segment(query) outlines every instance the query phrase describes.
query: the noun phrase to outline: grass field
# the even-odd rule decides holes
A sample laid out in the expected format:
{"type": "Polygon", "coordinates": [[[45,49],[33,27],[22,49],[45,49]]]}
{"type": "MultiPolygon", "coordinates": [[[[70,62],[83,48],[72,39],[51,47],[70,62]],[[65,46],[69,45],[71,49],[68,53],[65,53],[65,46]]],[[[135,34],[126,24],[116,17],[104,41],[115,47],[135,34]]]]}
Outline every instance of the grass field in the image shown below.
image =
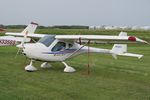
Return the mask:
{"type": "MultiPolygon", "coordinates": [[[[118,57],[118,60],[113,59],[110,55],[98,54],[91,54],[91,69],[90,67],[91,73],[89,76],[84,74],[86,72],[87,60],[87,55],[81,55],[66,61],[69,65],[73,66],[77,71],[74,73],[68,74],[70,73],[64,73],[63,70],[64,69],[63,64],[59,63],[52,63],[53,67],[49,69],[42,69],[38,66],[40,66],[41,62],[37,62],[33,64],[40,70],[36,72],[31,73],[24,71],[25,61],[25,56],[19,55],[15,59],[15,55],[17,51],[17,48],[11,46],[9,47],[1,47],[0,50],[0,100],[60,100],[150,100],[150,46],[142,44],[130,44],[128,48],[129,52],[144,54],[143,58],[139,60],[137,58],[123,57],[118,57]]],[[[71,30],[37,30],[37,33],[70,34],[88,34],[92,33],[95,34],[118,34],[120,31],[105,31],[71,30]]],[[[135,35],[146,40],[150,41],[150,32],[142,31],[128,31],[130,35],[135,35]]],[[[96,44],[91,46],[111,49],[112,45],[110,44],[96,44]]],[[[21,31],[19,30],[12,30],[15,31],[21,31]]]]}

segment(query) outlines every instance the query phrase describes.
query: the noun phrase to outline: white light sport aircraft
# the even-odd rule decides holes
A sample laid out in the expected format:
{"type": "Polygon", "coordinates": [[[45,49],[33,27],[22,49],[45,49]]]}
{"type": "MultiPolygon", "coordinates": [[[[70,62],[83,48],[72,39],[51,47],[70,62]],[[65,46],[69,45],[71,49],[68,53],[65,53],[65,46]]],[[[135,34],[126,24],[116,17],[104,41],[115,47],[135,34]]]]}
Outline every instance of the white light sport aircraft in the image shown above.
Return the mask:
{"type": "MultiPolygon", "coordinates": [[[[24,40],[24,37],[20,37],[10,36],[0,36],[0,46],[5,46],[16,45],[24,41],[24,42],[30,42],[31,38],[27,38],[24,40]]],[[[38,25],[37,23],[32,22],[20,33],[17,34],[21,34],[25,36],[25,34],[33,34],[35,31],[38,25]]],[[[10,33],[11,35],[11,32],[7,32],[10,33]]]]}
{"type": "MultiPolygon", "coordinates": [[[[136,37],[131,36],[127,36],[127,34],[126,32],[122,32],[117,36],[98,35],[54,35],[36,34],[25,34],[24,38],[25,38],[22,43],[22,47],[18,46],[18,47],[22,48],[24,56],[25,55],[32,60],[31,61],[30,64],[25,67],[25,70],[28,71],[36,71],[37,69],[32,64],[32,62],[35,60],[42,61],[45,63],[41,64],[42,69],[43,68],[47,68],[52,66],[48,63],[50,62],[54,62],[58,61],[63,63],[65,67],[64,70],[64,72],[74,72],[75,70],[73,67],[69,66],[65,63],[65,60],[83,53],[99,53],[110,54],[115,58],[117,58],[117,55],[125,56],[136,57],[140,59],[143,55],[130,53],[127,53],[127,44],[121,44],[119,43],[138,42],[147,43],[147,42],[136,37]],[[107,49],[103,49],[99,48],[89,47],[85,45],[81,44],[82,40],[87,40],[89,45],[90,42],[88,41],[98,41],[96,40],[105,41],[114,41],[119,44],[115,44],[111,50],[107,49]],[[24,43],[27,37],[32,38],[41,38],[38,42],[34,43],[24,43]]],[[[21,36],[23,36],[23,34],[15,33],[6,33],[6,35],[21,36]]]]}

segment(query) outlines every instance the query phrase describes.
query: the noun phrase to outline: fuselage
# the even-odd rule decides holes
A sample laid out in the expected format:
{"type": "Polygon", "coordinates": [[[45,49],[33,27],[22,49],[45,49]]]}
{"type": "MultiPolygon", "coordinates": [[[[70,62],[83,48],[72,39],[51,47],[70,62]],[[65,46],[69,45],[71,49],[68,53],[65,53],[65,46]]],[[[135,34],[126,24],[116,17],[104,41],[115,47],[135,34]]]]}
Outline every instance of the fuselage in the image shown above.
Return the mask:
{"type": "Polygon", "coordinates": [[[88,48],[87,46],[81,45],[75,42],[71,41],[66,41],[68,42],[61,40],[56,39],[53,37],[46,36],[48,37],[45,37],[38,42],[36,43],[30,43],[24,44],[24,48],[23,51],[26,56],[32,59],[34,59],[44,61],[63,61],[72,57],[76,56],[80,54],[87,53],[89,50],[89,52],[106,53],[110,54],[111,52],[110,50],[106,49],[94,48],[92,47],[88,48]]]}
{"type": "Polygon", "coordinates": [[[44,61],[63,61],[67,59],[68,58],[70,58],[74,56],[78,55],[82,53],[84,53],[87,51],[85,50],[79,50],[81,46],[78,47],[77,45],[79,44],[73,44],[77,46],[74,48],[63,48],[65,49],[61,48],[63,49],[58,51],[53,51],[54,46],[55,47],[53,44],[49,47],[46,47],[44,44],[40,43],[28,43],[30,44],[25,44],[24,47],[23,51],[26,56],[32,59],[34,59],[44,61]]]}
{"type": "Polygon", "coordinates": [[[18,43],[14,40],[10,38],[12,38],[12,36],[4,36],[0,37],[0,46],[5,46],[16,45],[18,43]]]}

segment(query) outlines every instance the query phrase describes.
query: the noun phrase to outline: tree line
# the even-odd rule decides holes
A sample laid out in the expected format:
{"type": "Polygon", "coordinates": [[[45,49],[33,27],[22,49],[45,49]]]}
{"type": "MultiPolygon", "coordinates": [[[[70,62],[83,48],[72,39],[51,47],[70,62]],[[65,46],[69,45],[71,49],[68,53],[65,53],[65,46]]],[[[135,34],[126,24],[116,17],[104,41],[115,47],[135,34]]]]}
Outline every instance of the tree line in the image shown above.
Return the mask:
{"type": "MultiPolygon", "coordinates": [[[[90,26],[86,26],[74,25],[69,25],[71,26],[67,25],[62,25],[56,26],[58,25],[54,26],[38,26],[39,29],[88,29],[89,27],[90,26]]],[[[9,29],[22,29],[26,27],[26,25],[4,25],[0,24],[0,28],[9,29]]]]}

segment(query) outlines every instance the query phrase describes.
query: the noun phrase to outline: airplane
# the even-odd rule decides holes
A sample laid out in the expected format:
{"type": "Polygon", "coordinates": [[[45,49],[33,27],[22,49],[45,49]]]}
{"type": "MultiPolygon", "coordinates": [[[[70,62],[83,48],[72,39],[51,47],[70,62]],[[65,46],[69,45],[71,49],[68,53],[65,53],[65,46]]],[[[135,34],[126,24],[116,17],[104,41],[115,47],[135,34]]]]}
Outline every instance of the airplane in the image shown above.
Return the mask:
{"type": "MultiPolygon", "coordinates": [[[[139,54],[128,53],[127,50],[127,44],[128,42],[135,43],[141,42],[142,43],[148,43],[148,42],[133,36],[127,36],[127,33],[125,32],[120,32],[119,36],[98,35],[57,35],[39,34],[28,34],[25,36],[21,46],[18,47],[21,48],[22,48],[22,53],[26,56],[31,59],[30,64],[26,66],[25,65],[25,70],[29,72],[33,72],[37,70],[38,69],[34,66],[33,65],[33,61],[40,61],[45,62],[41,64],[42,69],[43,68],[50,68],[51,66],[49,62],[62,62],[64,65],[65,66],[64,71],[65,72],[69,73],[77,71],[72,67],[68,65],[67,66],[66,60],[81,54],[88,53],[99,53],[108,54],[112,55],[115,59],[117,59],[117,55],[123,56],[136,57],[139,59],[143,57],[143,55],[139,54]],[[105,41],[114,41],[118,44],[114,44],[113,48],[111,50],[107,49],[98,48],[86,46],[90,43],[90,41],[98,41],[96,40],[105,41]],[[39,41],[35,43],[24,43],[27,37],[32,38],[39,38],[39,41]],[[82,40],[86,40],[88,41],[86,44],[82,44],[82,40]],[[124,42],[123,43],[123,44],[120,43],[124,42]]],[[[23,34],[15,33],[4,33],[7,35],[19,36],[23,36],[23,34]]]]}
{"type": "Polygon", "coordinates": [[[0,27],[0,32],[2,32],[6,30],[2,28],[1,29],[0,27]]]}
{"type": "MultiPolygon", "coordinates": [[[[0,46],[7,46],[16,45],[22,42],[24,38],[25,37],[21,37],[9,36],[1,36],[0,39],[0,46]]],[[[32,22],[20,33],[17,34],[23,34],[24,36],[28,34],[33,34],[35,31],[38,25],[37,23],[32,22]]],[[[25,38],[27,39],[23,41],[25,42],[30,42],[31,40],[31,38],[25,38]]],[[[6,32],[9,33],[13,33],[11,32],[6,32]]],[[[1,30],[1,31],[5,31],[3,30],[5,29],[1,30]]]]}

